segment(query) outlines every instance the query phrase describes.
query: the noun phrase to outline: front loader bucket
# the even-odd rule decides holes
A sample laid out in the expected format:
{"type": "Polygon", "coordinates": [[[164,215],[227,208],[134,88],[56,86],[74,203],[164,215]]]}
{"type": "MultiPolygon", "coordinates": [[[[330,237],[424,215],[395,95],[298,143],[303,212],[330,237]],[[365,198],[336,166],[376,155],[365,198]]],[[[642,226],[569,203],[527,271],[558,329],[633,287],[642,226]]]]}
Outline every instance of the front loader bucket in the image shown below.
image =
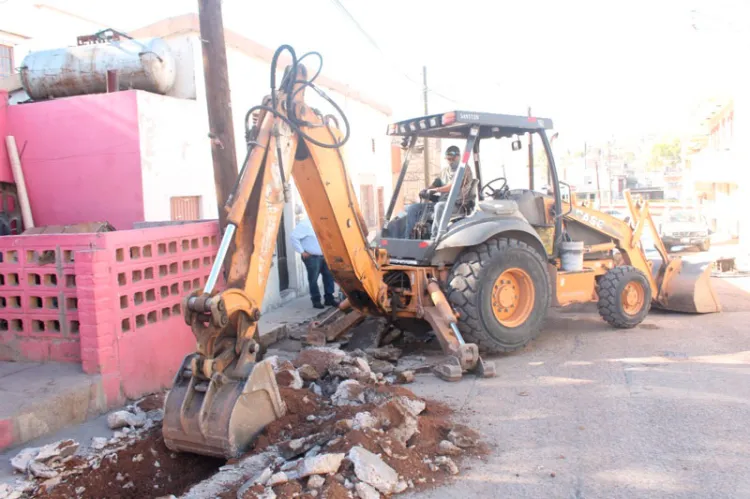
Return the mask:
{"type": "Polygon", "coordinates": [[[270,423],[285,414],[286,408],[279,391],[272,366],[267,360],[256,363],[247,378],[236,380],[216,373],[209,382],[201,378],[191,371],[191,363],[194,353],[185,358],[175,377],[174,384],[166,399],[164,409],[163,434],[166,446],[171,450],[227,458],[238,457],[245,452],[256,436],[270,423]]]}
{"type": "MultiPolygon", "coordinates": [[[[654,300],[657,307],[667,310],[689,313],[712,313],[721,311],[721,306],[710,281],[711,267],[711,262],[699,262],[686,260],[676,256],[669,263],[659,285],[659,296],[654,300]]],[[[653,261],[652,273],[659,283],[661,261],[657,262],[653,261]]]]}

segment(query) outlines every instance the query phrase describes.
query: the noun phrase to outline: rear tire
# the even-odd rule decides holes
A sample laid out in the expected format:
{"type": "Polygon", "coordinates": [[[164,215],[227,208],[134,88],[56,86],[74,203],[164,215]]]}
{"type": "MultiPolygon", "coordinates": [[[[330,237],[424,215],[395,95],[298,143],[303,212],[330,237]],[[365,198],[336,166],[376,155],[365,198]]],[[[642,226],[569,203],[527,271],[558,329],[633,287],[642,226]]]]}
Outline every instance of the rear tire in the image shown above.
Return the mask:
{"type": "Polygon", "coordinates": [[[549,277],[544,259],[534,248],[518,240],[499,237],[494,237],[484,243],[464,250],[454,264],[448,276],[446,294],[452,306],[459,314],[458,326],[466,342],[478,344],[480,351],[490,353],[514,351],[523,347],[539,334],[550,305],[550,288],[549,277]]]}
{"type": "Polygon", "coordinates": [[[710,250],[710,245],[711,247],[710,240],[706,240],[700,244],[699,247],[700,251],[701,251],[705,252],[710,250]]]}
{"type": "Polygon", "coordinates": [[[620,266],[609,270],[601,279],[599,283],[599,291],[598,311],[602,318],[611,325],[618,328],[633,328],[642,322],[650,310],[652,297],[649,281],[643,272],[632,266],[620,266]]]}

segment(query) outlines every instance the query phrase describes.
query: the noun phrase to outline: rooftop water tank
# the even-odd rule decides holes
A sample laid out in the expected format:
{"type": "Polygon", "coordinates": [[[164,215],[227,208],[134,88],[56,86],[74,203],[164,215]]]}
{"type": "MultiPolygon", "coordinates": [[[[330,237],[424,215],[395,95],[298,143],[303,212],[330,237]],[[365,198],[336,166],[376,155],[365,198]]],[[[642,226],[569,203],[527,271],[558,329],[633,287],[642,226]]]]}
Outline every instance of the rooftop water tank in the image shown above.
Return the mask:
{"type": "Polygon", "coordinates": [[[124,39],[65,48],[38,51],[30,53],[24,58],[21,67],[21,78],[24,89],[31,99],[36,100],[106,92],[107,70],[118,70],[120,89],[137,89],[165,95],[174,85],[176,74],[175,59],[167,43],[159,38],[142,39],[124,39]]]}

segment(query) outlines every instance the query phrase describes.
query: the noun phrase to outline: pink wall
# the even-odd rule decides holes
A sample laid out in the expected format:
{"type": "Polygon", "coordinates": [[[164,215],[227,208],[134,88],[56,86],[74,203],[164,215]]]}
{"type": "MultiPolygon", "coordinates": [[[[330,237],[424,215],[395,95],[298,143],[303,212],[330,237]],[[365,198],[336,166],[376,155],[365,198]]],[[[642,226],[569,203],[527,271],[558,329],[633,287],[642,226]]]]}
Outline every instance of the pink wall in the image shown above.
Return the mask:
{"type": "MultiPolygon", "coordinates": [[[[56,225],[107,220],[119,230],[132,228],[133,223],[144,219],[143,196],[136,91],[126,91],[117,93],[86,95],[7,107],[7,133],[15,136],[20,152],[35,225],[56,225]]],[[[3,171],[0,164],[0,180],[3,171]]]]}
{"type": "Polygon", "coordinates": [[[8,95],[6,91],[0,90],[0,182],[13,182],[12,171],[11,171],[6,149],[5,138],[8,133],[7,128],[7,101],[8,95]]]}
{"type": "Polygon", "coordinates": [[[0,238],[0,360],[80,362],[85,373],[101,374],[108,405],[121,403],[123,396],[134,398],[169,386],[185,355],[194,350],[196,340],[183,318],[182,299],[205,284],[218,246],[218,224],[214,222],[200,223],[93,234],[63,234],[12,236],[0,238]]]}

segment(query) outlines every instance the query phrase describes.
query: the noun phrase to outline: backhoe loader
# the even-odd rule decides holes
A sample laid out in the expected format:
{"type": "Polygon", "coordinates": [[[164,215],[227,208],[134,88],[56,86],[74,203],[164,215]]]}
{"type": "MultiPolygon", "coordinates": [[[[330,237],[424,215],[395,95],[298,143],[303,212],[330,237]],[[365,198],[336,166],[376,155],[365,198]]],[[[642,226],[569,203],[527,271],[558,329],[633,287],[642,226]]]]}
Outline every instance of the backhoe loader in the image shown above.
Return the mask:
{"type": "Polygon", "coordinates": [[[248,153],[234,192],[225,205],[228,223],[206,286],[184,298],[185,318],[197,339],[197,350],[184,359],[165,402],[163,434],[169,449],[230,458],[243,453],[260,431],[286,411],[271,368],[260,347],[258,322],[283,208],[292,177],[320,243],[326,261],[346,298],[341,307],[350,309],[333,327],[352,325],[354,316],[386,316],[399,327],[434,331],[446,357],[434,367],[434,373],[446,380],[459,380],[467,370],[481,376],[494,376],[494,365],[483,360],[479,353],[510,351],[523,347],[540,332],[549,307],[597,300],[601,316],[615,327],[632,327],[641,322],[652,305],[692,312],[714,312],[720,308],[708,281],[708,268],[697,268],[667,255],[659,241],[660,263],[649,263],[639,239],[650,219],[647,204],[628,197],[632,222],[626,223],[577,203],[570,194],[564,202],[546,131],[553,125],[548,119],[459,111],[408,119],[388,126],[388,134],[402,138],[406,156],[379,237],[371,242],[341,151],[349,136],[349,123],[341,108],[318,87],[291,47],[281,46],[272,62],[271,94],[246,114],[257,118],[257,125],[247,125],[248,153]],[[471,200],[455,209],[446,208],[438,221],[423,216],[416,228],[407,227],[407,218],[393,213],[418,137],[461,139],[466,142],[445,206],[455,207],[466,169],[474,168],[471,200]],[[537,133],[544,145],[552,188],[549,195],[526,189],[510,189],[504,178],[481,184],[480,142],[537,133]],[[342,121],[308,106],[304,97],[309,88],[332,104],[342,121]],[[566,268],[565,244],[583,241],[584,259],[579,269],[566,268]],[[275,84],[276,62],[284,50],[292,57],[278,88],[275,84]],[[231,245],[234,249],[223,287],[218,289],[222,266],[231,245]]]}

